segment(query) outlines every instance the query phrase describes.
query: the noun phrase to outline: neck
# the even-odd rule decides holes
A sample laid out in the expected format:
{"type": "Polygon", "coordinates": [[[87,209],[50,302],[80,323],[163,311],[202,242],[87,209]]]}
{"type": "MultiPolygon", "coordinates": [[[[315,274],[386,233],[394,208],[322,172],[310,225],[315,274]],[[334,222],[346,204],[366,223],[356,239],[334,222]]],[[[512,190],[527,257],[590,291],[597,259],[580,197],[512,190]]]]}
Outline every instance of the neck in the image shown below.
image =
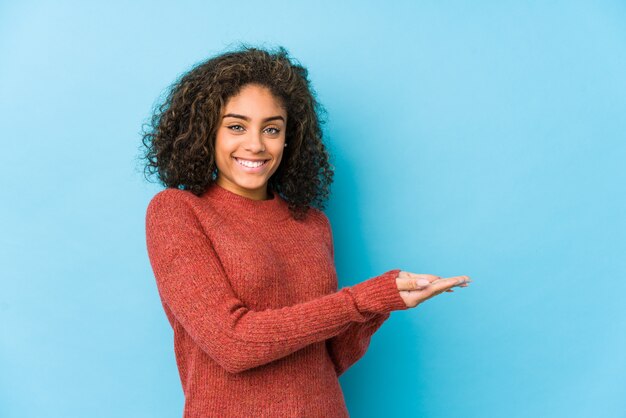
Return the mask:
{"type": "Polygon", "coordinates": [[[202,199],[210,202],[221,212],[238,218],[247,222],[281,222],[291,217],[287,202],[282,199],[278,193],[273,192],[270,198],[265,200],[255,199],[241,195],[221,186],[219,183],[215,182],[203,194],[202,199]]]}
{"type": "Polygon", "coordinates": [[[236,194],[249,199],[261,201],[264,200],[270,200],[274,198],[273,194],[268,192],[267,182],[261,187],[257,189],[249,189],[243,188],[220,176],[218,176],[215,182],[223,188],[236,194]]]}

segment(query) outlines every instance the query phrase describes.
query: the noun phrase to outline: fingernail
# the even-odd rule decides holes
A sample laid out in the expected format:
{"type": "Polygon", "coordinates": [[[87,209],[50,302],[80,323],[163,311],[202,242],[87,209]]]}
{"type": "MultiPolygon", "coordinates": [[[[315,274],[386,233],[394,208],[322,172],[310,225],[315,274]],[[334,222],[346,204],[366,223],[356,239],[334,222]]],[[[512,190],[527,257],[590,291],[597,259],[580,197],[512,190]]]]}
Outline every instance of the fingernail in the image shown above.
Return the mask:
{"type": "Polygon", "coordinates": [[[459,279],[457,282],[457,284],[461,284],[466,282],[466,279],[459,279]]]}
{"type": "Polygon", "coordinates": [[[417,285],[421,287],[423,287],[429,285],[430,282],[428,280],[424,279],[418,279],[417,281],[417,285]]]}

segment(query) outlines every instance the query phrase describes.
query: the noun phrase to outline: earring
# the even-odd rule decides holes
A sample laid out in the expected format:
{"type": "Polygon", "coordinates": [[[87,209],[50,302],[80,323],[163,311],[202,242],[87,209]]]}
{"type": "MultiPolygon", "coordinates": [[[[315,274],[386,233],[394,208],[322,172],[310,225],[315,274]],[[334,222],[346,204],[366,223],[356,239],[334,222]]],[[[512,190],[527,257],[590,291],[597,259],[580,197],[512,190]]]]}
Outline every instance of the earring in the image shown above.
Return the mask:
{"type": "Polygon", "coordinates": [[[286,144],[285,142],[284,147],[287,147],[287,143],[286,144]]]}

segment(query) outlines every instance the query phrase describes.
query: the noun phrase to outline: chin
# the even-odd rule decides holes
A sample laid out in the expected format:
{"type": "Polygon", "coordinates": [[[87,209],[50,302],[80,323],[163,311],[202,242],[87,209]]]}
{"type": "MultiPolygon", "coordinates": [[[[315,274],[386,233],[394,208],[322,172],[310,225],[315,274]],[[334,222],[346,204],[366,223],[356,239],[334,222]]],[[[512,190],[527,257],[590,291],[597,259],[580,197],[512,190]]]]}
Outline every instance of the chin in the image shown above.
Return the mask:
{"type": "Polygon", "coordinates": [[[267,183],[267,179],[263,178],[264,179],[258,178],[253,180],[251,179],[244,179],[236,181],[236,183],[239,187],[252,190],[256,190],[262,188],[267,183]]]}

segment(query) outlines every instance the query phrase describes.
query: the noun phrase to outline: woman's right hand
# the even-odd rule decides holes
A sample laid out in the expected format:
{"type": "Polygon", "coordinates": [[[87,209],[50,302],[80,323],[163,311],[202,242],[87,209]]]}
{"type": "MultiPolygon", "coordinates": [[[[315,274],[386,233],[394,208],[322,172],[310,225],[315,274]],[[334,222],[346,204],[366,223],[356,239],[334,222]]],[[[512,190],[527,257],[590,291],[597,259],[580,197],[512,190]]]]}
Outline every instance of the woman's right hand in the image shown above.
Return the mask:
{"type": "Polygon", "coordinates": [[[396,279],[396,283],[400,294],[408,308],[415,307],[426,300],[444,292],[453,292],[452,287],[456,286],[463,287],[467,287],[471,281],[469,276],[455,276],[448,278],[443,278],[429,274],[417,274],[404,271],[400,271],[396,279]]]}

